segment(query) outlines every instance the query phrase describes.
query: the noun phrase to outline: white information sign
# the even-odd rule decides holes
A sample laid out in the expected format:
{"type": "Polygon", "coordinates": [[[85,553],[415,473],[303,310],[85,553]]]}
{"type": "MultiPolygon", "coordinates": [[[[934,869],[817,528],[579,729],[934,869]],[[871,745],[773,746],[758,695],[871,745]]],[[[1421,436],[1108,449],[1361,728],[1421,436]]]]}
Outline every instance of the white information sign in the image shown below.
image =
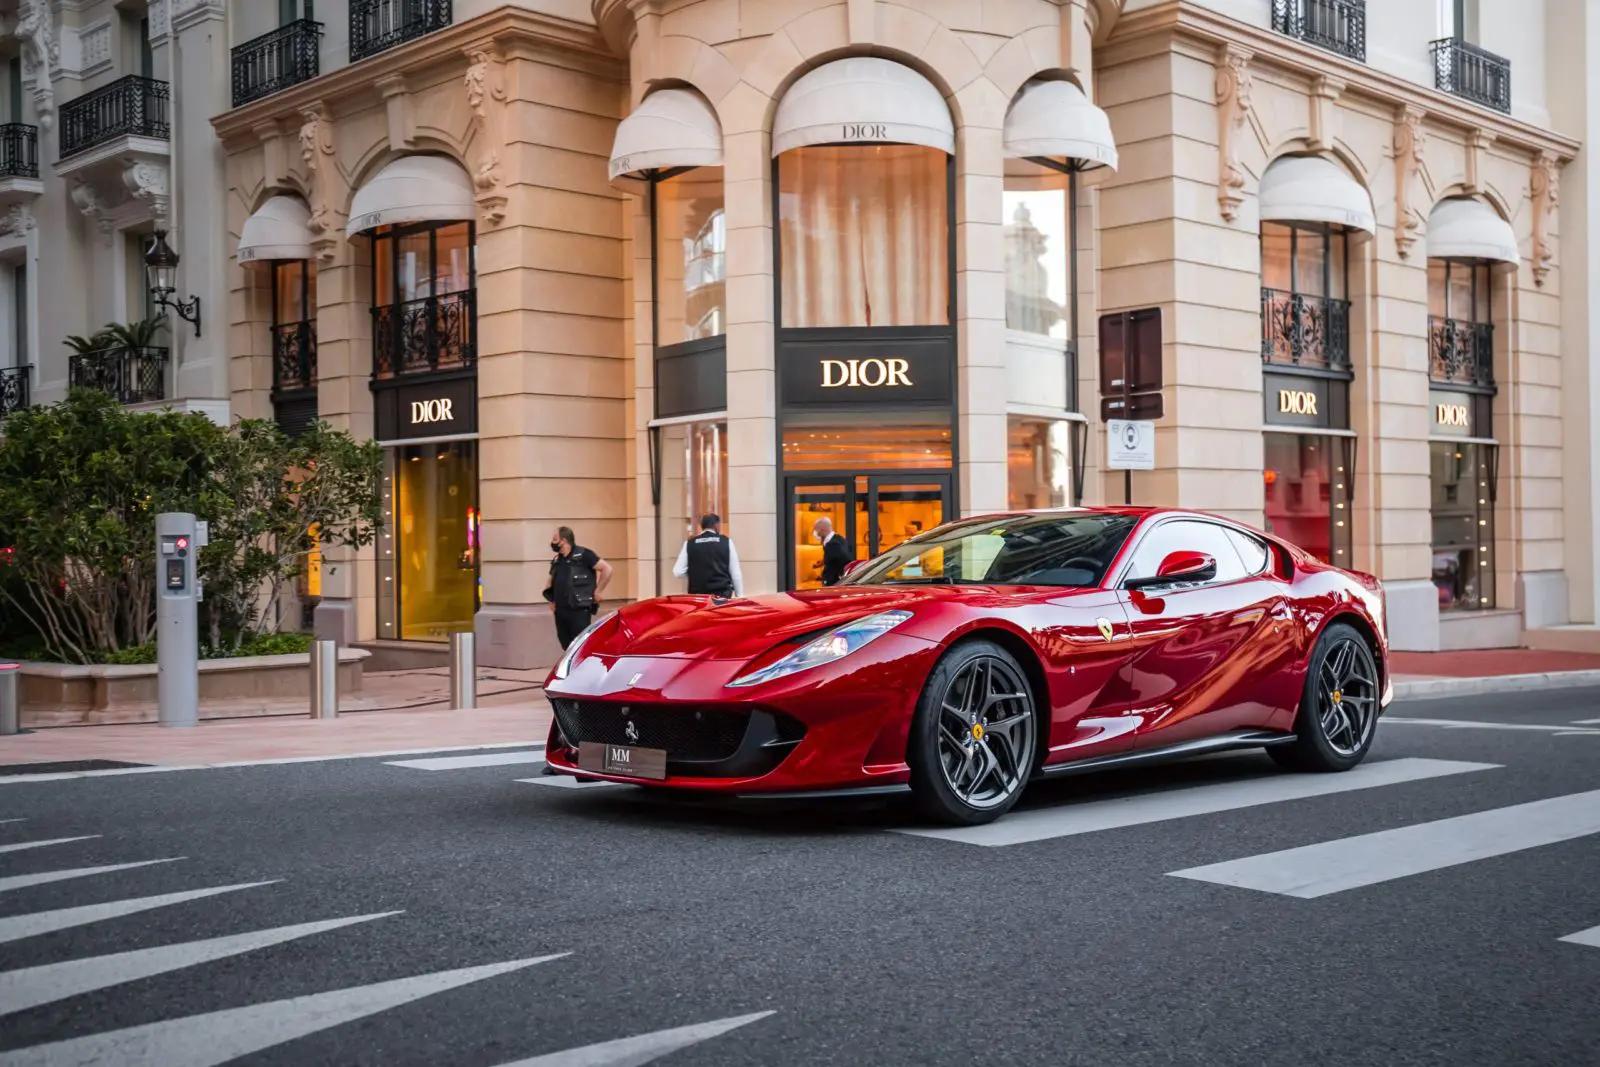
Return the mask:
{"type": "Polygon", "coordinates": [[[1107,420],[1107,468],[1115,470],[1154,470],[1155,434],[1155,423],[1150,421],[1107,420]]]}

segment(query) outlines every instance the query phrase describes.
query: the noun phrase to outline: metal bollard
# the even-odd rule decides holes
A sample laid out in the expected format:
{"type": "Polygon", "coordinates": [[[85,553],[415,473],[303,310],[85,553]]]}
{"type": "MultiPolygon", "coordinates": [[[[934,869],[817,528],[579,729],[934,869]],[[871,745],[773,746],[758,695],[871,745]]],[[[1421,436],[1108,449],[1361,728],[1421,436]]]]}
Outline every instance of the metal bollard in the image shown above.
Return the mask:
{"type": "Polygon", "coordinates": [[[476,679],[475,634],[471,632],[457,632],[450,635],[450,684],[451,704],[453,708],[471,709],[476,707],[476,679]]]}
{"type": "Polygon", "coordinates": [[[311,717],[315,719],[335,719],[338,715],[338,646],[334,640],[318,640],[313,643],[311,653],[311,717]]]}
{"type": "Polygon", "coordinates": [[[16,735],[21,733],[18,694],[20,678],[20,663],[0,663],[0,736],[16,735]]]}

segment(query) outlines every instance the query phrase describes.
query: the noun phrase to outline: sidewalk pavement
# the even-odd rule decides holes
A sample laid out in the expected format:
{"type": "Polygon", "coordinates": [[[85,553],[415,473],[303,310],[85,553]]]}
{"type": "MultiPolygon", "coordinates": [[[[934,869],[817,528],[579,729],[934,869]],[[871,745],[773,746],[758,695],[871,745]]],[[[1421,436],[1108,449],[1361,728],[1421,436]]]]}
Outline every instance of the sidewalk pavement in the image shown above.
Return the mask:
{"type": "MultiPolygon", "coordinates": [[[[467,749],[527,747],[544,744],[552,717],[538,686],[544,672],[479,671],[479,707],[471,710],[449,709],[447,669],[369,673],[362,692],[342,700],[339,719],[310,720],[304,701],[267,705],[267,716],[209,720],[189,729],[163,728],[155,724],[60,727],[0,739],[0,784],[93,774],[146,773],[150,771],[241,764],[414,754],[467,749]]],[[[1465,652],[1392,654],[1397,699],[1470,695],[1492,692],[1600,685],[1600,656],[1509,649],[1465,652]]]]}

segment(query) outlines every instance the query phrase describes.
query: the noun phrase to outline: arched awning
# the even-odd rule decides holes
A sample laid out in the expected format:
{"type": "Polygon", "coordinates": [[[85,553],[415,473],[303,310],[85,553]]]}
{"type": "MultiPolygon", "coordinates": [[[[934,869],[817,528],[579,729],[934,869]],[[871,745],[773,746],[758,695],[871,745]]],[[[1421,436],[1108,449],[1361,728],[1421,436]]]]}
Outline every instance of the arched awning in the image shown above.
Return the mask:
{"type": "Polygon", "coordinates": [[[778,106],[771,138],[774,157],[788,150],[812,145],[848,143],[894,143],[920,145],[954,154],[954,127],[948,107],[940,91],[923,76],[901,64],[875,57],[850,57],[830,62],[805,74],[784,94],[778,106]]]}
{"type": "Polygon", "coordinates": [[[280,260],[304,260],[310,258],[312,235],[309,228],[310,210],[303,200],[296,196],[278,195],[270,198],[246,220],[242,228],[237,253],[238,263],[280,260]]]}
{"type": "Polygon", "coordinates": [[[696,93],[683,89],[666,89],[652,93],[619,125],[614,139],[609,168],[610,180],[641,178],[646,172],[681,167],[720,166],[724,162],[720,123],[709,104],[696,93]]]}
{"type": "Polygon", "coordinates": [[[1439,201],[1430,214],[1426,236],[1427,255],[1431,258],[1488,260],[1518,266],[1521,261],[1519,243],[1511,226],[1489,205],[1479,200],[1455,198],[1439,201]]]}
{"type": "Polygon", "coordinates": [[[1105,166],[1115,171],[1118,164],[1118,154],[1106,112],[1092,104],[1078,86],[1069,81],[1048,80],[1030,82],[1012,104],[1004,124],[1004,150],[1007,158],[1041,157],[1073,159],[1088,167],[1105,166]]]}
{"type": "Polygon", "coordinates": [[[1369,194],[1346,171],[1331,161],[1318,157],[1283,157],[1272,163],[1261,179],[1259,196],[1260,220],[1265,221],[1290,222],[1317,222],[1337,224],[1376,234],[1376,220],[1369,194]]]}
{"type": "Polygon", "coordinates": [[[474,186],[467,172],[453,160],[440,156],[417,155],[401,157],[391,162],[359,189],[353,198],[347,231],[350,237],[381,226],[426,222],[470,221],[476,218],[474,186]]]}

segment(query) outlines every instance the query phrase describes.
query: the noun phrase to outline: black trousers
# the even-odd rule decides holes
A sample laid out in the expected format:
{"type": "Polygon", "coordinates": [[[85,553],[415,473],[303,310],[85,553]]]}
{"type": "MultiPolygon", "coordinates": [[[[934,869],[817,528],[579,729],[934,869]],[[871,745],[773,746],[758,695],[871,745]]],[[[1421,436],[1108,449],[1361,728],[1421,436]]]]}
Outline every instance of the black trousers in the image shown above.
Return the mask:
{"type": "Polygon", "coordinates": [[[572,608],[557,606],[554,611],[554,617],[558,640],[564,651],[578,635],[593,622],[596,609],[592,607],[572,608]]]}

